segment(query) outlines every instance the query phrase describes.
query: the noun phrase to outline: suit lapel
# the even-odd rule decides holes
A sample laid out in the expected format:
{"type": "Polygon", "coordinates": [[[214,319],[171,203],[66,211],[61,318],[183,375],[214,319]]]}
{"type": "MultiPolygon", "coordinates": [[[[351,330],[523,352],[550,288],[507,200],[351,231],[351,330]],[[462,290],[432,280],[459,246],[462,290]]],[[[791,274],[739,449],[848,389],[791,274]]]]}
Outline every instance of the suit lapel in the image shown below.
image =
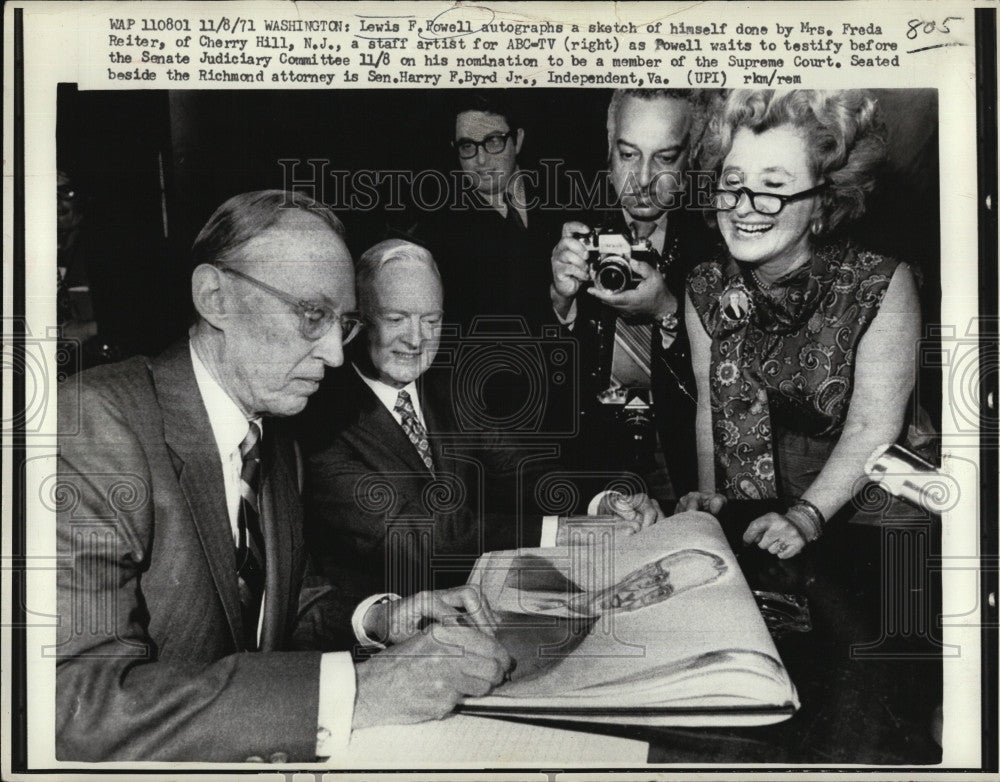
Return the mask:
{"type": "Polygon", "coordinates": [[[175,457],[180,487],[185,497],[202,545],[237,648],[241,647],[242,628],[235,570],[233,538],[229,519],[219,454],[206,411],[193,373],[188,344],[184,343],[169,349],[152,363],[153,378],[163,415],[165,441],[175,457]]]}
{"type": "MultiPolygon", "coordinates": [[[[412,472],[429,473],[417,450],[400,425],[374,393],[356,374],[352,368],[353,381],[347,393],[356,394],[359,406],[359,430],[369,439],[371,447],[384,453],[389,460],[394,461],[402,460],[412,472]]],[[[432,449],[434,441],[431,437],[432,449]]]]}
{"type": "Polygon", "coordinates": [[[444,455],[442,442],[444,433],[457,433],[459,429],[452,412],[448,391],[441,387],[441,375],[432,369],[418,380],[422,412],[426,423],[433,459],[439,474],[448,471],[453,467],[451,458],[444,455]]]}

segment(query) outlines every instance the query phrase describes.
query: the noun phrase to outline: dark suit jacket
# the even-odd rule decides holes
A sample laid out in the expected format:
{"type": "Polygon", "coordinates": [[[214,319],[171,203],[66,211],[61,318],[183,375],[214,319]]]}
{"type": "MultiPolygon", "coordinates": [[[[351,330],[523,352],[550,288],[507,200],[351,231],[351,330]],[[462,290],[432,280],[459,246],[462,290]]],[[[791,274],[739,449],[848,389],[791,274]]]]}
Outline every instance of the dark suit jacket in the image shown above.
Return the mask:
{"type": "MultiPolygon", "coordinates": [[[[684,321],[685,280],[690,269],[710,256],[715,240],[698,214],[678,210],[669,213],[663,257],[673,259],[665,268],[664,277],[668,289],[677,299],[679,328],[676,338],[667,349],[663,348],[660,330],[654,326],[651,339],[651,379],[654,407],[654,417],[671,481],[678,497],[697,488],[697,468],[694,425],[696,392],[690,356],[690,347],[684,321]]],[[[596,401],[596,394],[608,387],[616,311],[587,294],[577,296],[578,314],[571,333],[578,341],[580,358],[581,422],[581,437],[576,448],[577,460],[591,466],[601,466],[592,459],[616,458],[617,440],[607,432],[607,413],[596,401]]],[[[621,210],[617,208],[582,220],[592,228],[607,226],[629,235],[621,210]]]]}
{"type": "Polygon", "coordinates": [[[61,566],[57,581],[61,623],[57,662],[56,756],[61,760],[163,760],[238,761],[282,751],[293,761],[315,758],[320,652],[285,652],[304,640],[296,635],[300,591],[306,568],[294,450],[276,421],[264,426],[267,447],[262,484],[262,516],[266,545],[267,584],[260,653],[243,653],[232,533],[228,517],[219,456],[185,342],[153,360],[140,357],[92,370],[59,387],[60,454],[57,535],[61,566]]]}
{"type": "Polygon", "coordinates": [[[539,544],[541,513],[532,501],[534,480],[541,474],[524,450],[508,446],[496,435],[471,445],[467,439],[454,437],[458,430],[441,377],[432,370],[420,379],[420,402],[427,425],[436,471],[433,478],[399,424],[349,364],[331,373],[297,422],[307,462],[306,529],[311,549],[324,574],[351,605],[373,592],[386,591],[403,594],[464,583],[476,558],[484,551],[539,544]],[[527,497],[522,508],[517,496],[527,497]]]}
{"type": "MultiPolygon", "coordinates": [[[[532,378],[539,374],[546,379],[559,375],[564,368],[545,363],[520,370],[501,366],[507,360],[517,365],[523,355],[518,352],[523,345],[537,343],[546,326],[550,334],[558,334],[558,325],[552,309],[549,291],[551,280],[551,251],[560,234],[562,214],[540,208],[545,194],[529,186],[531,180],[525,179],[525,198],[528,209],[527,227],[514,227],[474,192],[469,194],[470,206],[420,213],[412,238],[429,248],[439,267],[443,282],[446,326],[453,330],[455,339],[446,330],[441,353],[475,335],[479,341],[496,339],[498,371],[485,372],[477,379],[476,392],[481,396],[483,408],[493,421],[517,420],[527,402],[537,395],[532,378]]],[[[545,390],[542,431],[566,431],[562,411],[572,406],[572,391],[569,383],[550,383],[545,390]]]]}
{"type": "Polygon", "coordinates": [[[463,335],[468,335],[474,318],[478,316],[524,318],[532,336],[538,336],[541,325],[555,323],[549,295],[551,247],[558,241],[561,226],[531,201],[537,194],[527,187],[528,221],[526,228],[513,228],[498,212],[475,195],[470,193],[471,207],[420,214],[414,238],[429,248],[439,266],[445,291],[445,321],[460,325],[463,335]]]}

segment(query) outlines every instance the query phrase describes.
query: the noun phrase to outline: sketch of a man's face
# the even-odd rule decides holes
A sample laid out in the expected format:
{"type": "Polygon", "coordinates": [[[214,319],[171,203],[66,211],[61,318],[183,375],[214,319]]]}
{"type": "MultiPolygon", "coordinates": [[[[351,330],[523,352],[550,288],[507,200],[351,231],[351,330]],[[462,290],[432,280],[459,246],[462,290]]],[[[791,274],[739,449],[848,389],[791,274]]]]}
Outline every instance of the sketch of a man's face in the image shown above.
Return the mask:
{"type": "Polygon", "coordinates": [[[656,604],[684,591],[716,581],[727,569],[723,560],[713,553],[692,549],[686,549],[666,556],[631,573],[612,587],[600,591],[589,600],[591,612],[597,614],[609,611],[630,611],[656,604]]]}

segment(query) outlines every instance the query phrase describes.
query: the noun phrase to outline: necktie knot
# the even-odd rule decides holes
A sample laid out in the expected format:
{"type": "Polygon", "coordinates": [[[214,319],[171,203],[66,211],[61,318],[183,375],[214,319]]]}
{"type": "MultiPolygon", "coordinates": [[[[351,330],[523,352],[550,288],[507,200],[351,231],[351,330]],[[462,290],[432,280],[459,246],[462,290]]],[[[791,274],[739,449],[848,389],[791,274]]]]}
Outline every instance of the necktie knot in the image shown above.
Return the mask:
{"type": "Polygon", "coordinates": [[[631,224],[632,234],[636,240],[641,240],[648,239],[655,231],[656,225],[654,222],[636,221],[631,224]]]}
{"type": "Polygon", "coordinates": [[[259,471],[261,457],[260,448],[261,431],[259,425],[255,422],[250,422],[248,432],[240,445],[240,453],[243,464],[241,474],[241,479],[255,494],[257,490],[257,478],[259,471]]]}
{"type": "Polygon", "coordinates": [[[526,226],[520,214],[515,207],[514,202],[509,193],[505,192],[504,197],[504,202],[507,208],[506,221],[512,226],[517,229],[522,229],[526,226]]]}
{"type": "Polygon", "coordinates": [[[415,410],[412,404],[411,398],[407,391],[401,390],[398,395],[395,407],[396,412],[402,415],[411,415],[415,417],[415,410]]]}
{"type": "Polygon", "coordinates": [[[259,458],[259,444],[261,436],[261,431],[259,425],[255,422],[250,422],[248,432],[240,444],[240,450],[241,456],[245,461],[252,452],[258,454],[256,458],[259,458]]]}

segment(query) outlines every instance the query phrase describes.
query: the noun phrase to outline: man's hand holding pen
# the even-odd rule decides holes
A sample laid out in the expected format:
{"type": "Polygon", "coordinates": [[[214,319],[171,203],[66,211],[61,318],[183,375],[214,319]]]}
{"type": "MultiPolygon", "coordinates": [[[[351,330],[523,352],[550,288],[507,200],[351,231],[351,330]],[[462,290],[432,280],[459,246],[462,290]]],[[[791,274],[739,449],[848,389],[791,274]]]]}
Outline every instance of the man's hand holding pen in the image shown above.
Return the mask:
{"type": "Polygon", "coordinates": [[[375,604],[365,617],[365,627],[391,645],[384,651],[356,666],[357,688],[353,725],[355,729],[374,724],[409,723],[445,717],[462,698],[485,695],[504,680],[513,663],[509,653],[495,640],[496,618],[476,587],[464,586],[452,589],[418,593],[407,598],[375,604]],[[425,684],[417,689],[412,684],[419,680],[425,684]]]}

